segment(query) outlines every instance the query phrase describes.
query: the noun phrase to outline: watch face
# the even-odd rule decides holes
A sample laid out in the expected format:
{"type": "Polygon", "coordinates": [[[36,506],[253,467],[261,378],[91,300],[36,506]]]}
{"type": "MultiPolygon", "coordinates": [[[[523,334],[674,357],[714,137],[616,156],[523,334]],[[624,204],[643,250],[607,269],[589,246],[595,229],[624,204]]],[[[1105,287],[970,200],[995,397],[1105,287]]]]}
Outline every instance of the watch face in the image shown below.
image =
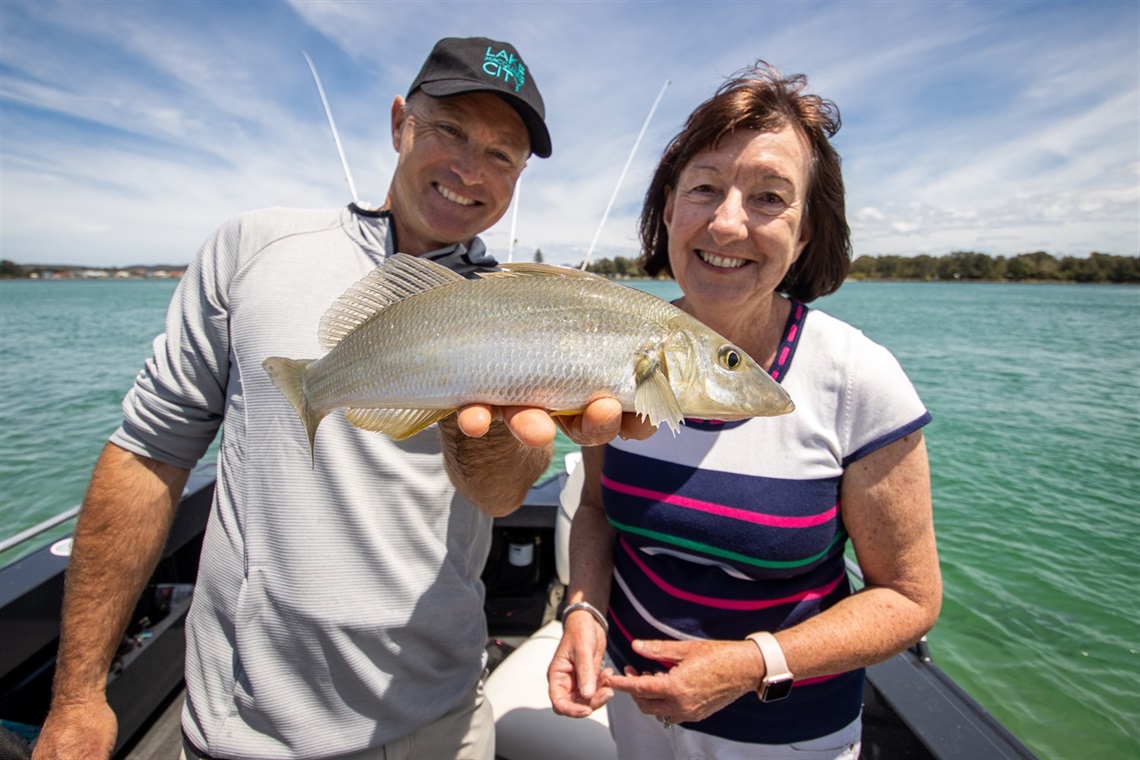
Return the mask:
{"type": "Polygon", "coordinates": [[[761,701],[770,702],[786,698],[791,692],[793,685],[793,678],[784,678],[765,683],[760,697],[761,701]]]}

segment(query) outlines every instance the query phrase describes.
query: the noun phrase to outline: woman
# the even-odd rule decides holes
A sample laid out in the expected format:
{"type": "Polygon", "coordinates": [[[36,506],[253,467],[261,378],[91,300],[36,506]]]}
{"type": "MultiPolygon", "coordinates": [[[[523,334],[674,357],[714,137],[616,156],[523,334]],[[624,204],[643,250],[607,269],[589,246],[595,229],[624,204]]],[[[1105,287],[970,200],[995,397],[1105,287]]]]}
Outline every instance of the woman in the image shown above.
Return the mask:
{"type": "Polygon", "coordinates": [[[797,405],[790,415],[719,424],[689,421],[678,437],[658,434],[645,441],[620,441],[583,451],[586,480],[571,537],[571,580],[561,642],[548,672],[552,702],[557,713],[583,718],[607,702],[619,757],[859,757],[864,666],[887,659],[920,639],[935,624],[942,597],[934,534],[927,457],[921,429],[931,418],[894,357],[851,327],[805,304],[840,287],[850,265],[850,245],[838,156],[828,141],[841,124],[834,104],[803,92],[803,76],[784,78],[763,62],[728,82],[694,112],[667,149],[651,183],[641,221],[644,268],[673,275],[684,294],[677,304],[744,349],[782,383],[797,405]],[[843,550],[850,539],[866,582],[856,593],[846,577],[843,550]]]}

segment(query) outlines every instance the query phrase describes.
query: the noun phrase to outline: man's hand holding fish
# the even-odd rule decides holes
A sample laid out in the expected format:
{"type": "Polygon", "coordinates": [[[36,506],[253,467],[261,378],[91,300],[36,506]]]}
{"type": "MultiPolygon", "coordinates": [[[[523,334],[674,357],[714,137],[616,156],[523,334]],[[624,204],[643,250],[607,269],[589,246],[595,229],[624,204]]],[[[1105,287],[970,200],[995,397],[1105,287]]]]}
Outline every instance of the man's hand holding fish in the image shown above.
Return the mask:
{"type": "Polygon", "coordinates": [[[623,413],[620,401],[607,396],[591,403],[581,415],[552,417],[543,409],[520,406],[499,408],[484,404],[470,404],[458,412],[458,427],[466,436],[479,438],[486,434],[493,420],[500,415],[519,442],[534,447],[546,446],[552,442],[559,427],[573,442],[583,446],[603,445],[616,437],[641,440],[648,438],[657,428],[634,413],[623,413]]]}

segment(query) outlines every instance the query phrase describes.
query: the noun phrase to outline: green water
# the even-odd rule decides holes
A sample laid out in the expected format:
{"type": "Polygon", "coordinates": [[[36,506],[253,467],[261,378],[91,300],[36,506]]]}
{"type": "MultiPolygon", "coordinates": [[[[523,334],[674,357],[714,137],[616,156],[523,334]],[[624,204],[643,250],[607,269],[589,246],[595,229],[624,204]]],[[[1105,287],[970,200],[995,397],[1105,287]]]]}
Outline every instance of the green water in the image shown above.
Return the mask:
{"type": "MultiPolygon", "coordinates": [[[[855,325],[897,354],[935,417],[926,434],[931,457],[936,522],[945,583],[943,614],[930,639],[935,660],[1042,758],[1139,758],[1140,746],[1140,287],[851,282],[816,306],[855,325]]],[[[148,353],[175,283],[168,281],[61,282],[0,281],[0,535],[9,536],[79,502],[94,459],[118,421],[120,398],[148,353]]],[[[638,284],[668,298],[678,293],[671,283],[638,284]]],[[[559,440],[559,455],[573,447],[559,440]]]]}

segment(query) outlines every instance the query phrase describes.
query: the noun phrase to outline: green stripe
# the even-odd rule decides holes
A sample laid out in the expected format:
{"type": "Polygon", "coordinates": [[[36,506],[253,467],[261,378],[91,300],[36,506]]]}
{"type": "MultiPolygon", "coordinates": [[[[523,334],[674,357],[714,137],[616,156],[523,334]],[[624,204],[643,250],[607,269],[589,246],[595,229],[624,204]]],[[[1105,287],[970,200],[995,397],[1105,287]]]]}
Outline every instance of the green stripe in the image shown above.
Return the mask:
{"type": "Polygon", "coordinates": [[[607,518],[616,529],[655,540],[662,543],[670,544],[714,556],[768,569],[783,569],[801,567],[817,561],[823,557],[839,543],[847,538],[846,530],[840,530],[826,548],[817,554],[801,560],[783,561],[775,561],[759,559],[687,539],[680,538],[666,534],[621,524],[611,518],[607,518]]]}

